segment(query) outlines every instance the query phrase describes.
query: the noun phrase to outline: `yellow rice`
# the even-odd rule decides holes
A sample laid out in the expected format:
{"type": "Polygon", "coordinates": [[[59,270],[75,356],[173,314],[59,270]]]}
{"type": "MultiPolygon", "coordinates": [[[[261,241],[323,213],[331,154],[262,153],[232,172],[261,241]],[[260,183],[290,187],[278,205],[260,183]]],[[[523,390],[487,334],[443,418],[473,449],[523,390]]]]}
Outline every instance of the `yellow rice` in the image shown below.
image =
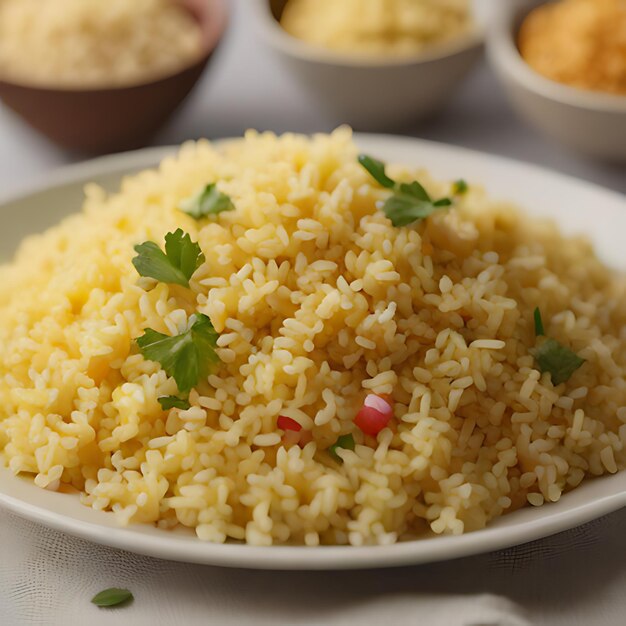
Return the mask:
{"type": "Polygon", "coordinates": [[[289,34],[310,44],[347,54],[401,56],[419,53],[432,46],[453,40],[468,34],[474,25],[469,0],[365,0],[288,0],[281,17],[281,25],[289,34]]]}
{"type": "MultiPolygon", "coordinates": [[[[623,280],[603,266],[584,239],[564,239],[550,222],[535,220],[471,187],[456,207],[411,227],[394,228],[376,204],[387,195],[356,162],[357,151],[347,129],[311,138],[248,133],[245,140],[220,149],[205,141],[187,144],[158,168],[126,178],[119,193],[108,196],[94,185],[87,188],[84,212],[23,243],[13,264],[0,268],[0,444],[12,472],[31,474],[42,489],[78,489],[85,505],[115,512],[121,522],[152,522],[165,529],[184,524],[206,541],[244,540],[256,545],[291,542],[308,544],[386,544],[429,532],[455,534],[484,527],[492,519],[524,505],[552,502],[587,477],[617,471],[626,465],[626,294],[623,280]],[[133,341],[148,327],[171,335],[182,331],[195,310],[207,314],[219,332],[219,367],[191,393],[191,409],[163,411],[156,398],[178,392],[158,363],[144,360],[133,341]],[[207,258],[187,289],[161,284],[146,291],[132,265],[133,245],[146,240],[162,243],[165,234],[180,227],[199,242],[207,258]],[[587,360],[567,383],[554,388],[548,374],[540,375],[528,350],[534,345],[533,309],[540,306],[550,334],[587,360]],[[237,210],[198,223],[175,208],[180,201],[214,180],[232,198],[237,210]],[[376,438],[366,438],[352,423],[368,392],[392,395],[396,419],[376,438]],[[289,416],[314,434],[307,446],[282,446],[277,416],[289,416]],[[355,435],[356,451],[340,450],[343,465],[333,460],[326,450],[345,432],[355,435]]],[[[420,179],[436,197],[452,193],[450,184],[396,166],[394,175],[420,179]]]]}
{"type": "Polygon", "coordinates": [[[81,88],[125,85],[152,80],[171,74],[200,59],[203,49],[201,29],[196,19],[178,2],[170,0],[0,0],[0,75],[5,79],[36,84],[81,88]]]}

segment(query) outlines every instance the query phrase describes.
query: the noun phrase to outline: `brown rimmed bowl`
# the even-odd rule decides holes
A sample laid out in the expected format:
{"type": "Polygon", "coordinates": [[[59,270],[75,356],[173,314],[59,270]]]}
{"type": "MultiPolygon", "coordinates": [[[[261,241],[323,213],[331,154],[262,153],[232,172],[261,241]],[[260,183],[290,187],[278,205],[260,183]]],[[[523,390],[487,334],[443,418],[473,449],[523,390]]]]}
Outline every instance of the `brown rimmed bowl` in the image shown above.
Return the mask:
{"type": "Polygon", "coordinates": [[[200,78],[223,36],[228,22],[228,0],[177,0],[191,13],[201,26],[203,41],[203,53],[195,62],[174,73],[142,83],[122,86],[106,86],[86,89],[43,86],[0,79],[0,97],[5,105],[16,113],[34,128],[61,147],[85,153],[105,153],[133,149],[146,144],[171,116],[187,96],[200,78]]]}

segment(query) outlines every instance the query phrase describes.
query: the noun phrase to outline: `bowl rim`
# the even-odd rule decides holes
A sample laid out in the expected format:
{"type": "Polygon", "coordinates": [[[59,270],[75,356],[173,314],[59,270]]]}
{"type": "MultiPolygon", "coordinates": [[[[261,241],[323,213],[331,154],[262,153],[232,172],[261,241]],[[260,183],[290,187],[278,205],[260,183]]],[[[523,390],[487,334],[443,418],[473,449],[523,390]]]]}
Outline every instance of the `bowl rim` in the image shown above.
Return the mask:
{"type": "MultiPolygon", "coordinates": [[[[186,9],[199,5],[206,5],[208,13],[212,18],[208,21],[207,29],[203,36],[203,41],[201,53],[189,62],[173,71],[154,75],[145,80],[119,84],[111,83],[104,83],[86,87],[49,83],[40,83],[33,81],[9,78],[0,76],[0,86],[5,86],[44,92],[54,92],[68,94],[96,94],[106,92],[122,92],[150,86],[161,83],[205,65],[221,41],[226,31],[230,19],[231,5],[227,0],[175,0],[176,3],[184,5],[186,9]]],[[[194,14],[194,19],[198,19],[194,14]]]]}
{"type": "Polygon", "coordinates": [[[527,16],[533,9],[552,0],[535,0],[531,3],[526,0],[510,0],[498,4],[487,37],[487,51],[491,63],[503,77],[513,80],[528,90],[547,99],[575,108],[611,113],[626,113],[626,95],[622,95],[582,89],[560,83],[545,77],[531,68],[522,57],[516,42],[516,37],[519,31],[517,23],[520,18],[527,16]]]}
{"type": "Polygon", "coordinates": [[[270,0],[252,0],[249,7],[255,12],[255,19],[265,41],[286,55],[305,61],[321,64],[363,69],[376,68],[406,67],[440,60],[481,47],[485,43],[487,27],[478,21],[469,32],[451,41],[435,44],[424,51],[395,57],[381,57],[337,52],[302,41],[286,32],[271,13],[270,0]]]}

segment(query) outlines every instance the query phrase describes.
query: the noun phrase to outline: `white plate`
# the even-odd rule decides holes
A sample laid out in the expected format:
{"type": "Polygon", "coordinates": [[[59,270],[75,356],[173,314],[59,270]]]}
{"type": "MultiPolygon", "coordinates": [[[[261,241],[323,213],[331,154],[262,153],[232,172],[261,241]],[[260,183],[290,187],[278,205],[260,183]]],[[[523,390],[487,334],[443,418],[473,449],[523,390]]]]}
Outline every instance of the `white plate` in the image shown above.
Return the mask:
{"type": "MultiPolygon", "coordinates": [[[[191,531],[163,531],[147,525],[117,526],[112,514],[94,511],[80,504],[77,496],[53,493],[39,489],[27,479],[14,477],[7,469],[0,469],[0,505],[21,516],[76,536],[102,544],[160,558],[216,565],[271,569],[341,569],[403,565],[450,559],[519,544],[571,528],[626,506],[626,472],[588,481],[556,503],[537,508],[526,508],[496,520],[486,529],[460,536],[431,537],[384,547],[302,547],[280,546],[264,548],[236,544],[222,545],[200,542],[191,531]]],[[[615,267],[626,269],[626,253],[622,242],[626,227],[626,198],[598,187],[528,165],[449,146],[410,139],[360,134],[357,138],[360,148],[384,160],[427,167],[439,178],[464,178],[471,182],[482,181],[493,196],[515,200],[532,214],[553,216],[567,233],[584,232],[592,239],[603,259],[615,267]]],[[[0,259],[6,260],[25,234],[40,231],[80,206],[82,184],[94,180],[113,190],[122,174],[153,165],[173,149],[161,148],[107,157],[64,169],[36,191],[0,204],[0,259]]]]}

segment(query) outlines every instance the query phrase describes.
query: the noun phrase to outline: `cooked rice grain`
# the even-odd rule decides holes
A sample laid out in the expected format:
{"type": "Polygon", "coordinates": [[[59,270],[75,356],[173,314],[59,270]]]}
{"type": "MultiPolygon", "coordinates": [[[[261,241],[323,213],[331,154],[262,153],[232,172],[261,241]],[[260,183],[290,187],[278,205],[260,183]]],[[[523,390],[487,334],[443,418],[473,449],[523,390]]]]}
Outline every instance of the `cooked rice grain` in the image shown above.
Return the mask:
{"type": "MultiPolygon", "coordinates": [[[[377,206],[386,195],[357,163],[350,132],[342,128],[329,136],[304,137],[249,133],[244,141],[217,148],[206,141],[184,145],[177,157],[166,158],[159,168],[126,178],[119,193],[110,196],[89,185],[84,210],[48,232],[25,240],[13,264],[0,269],[0,443],[11,471],[33,475],[37,485],[51,490],[68,484],[83,492],[82,502],[97,509],[113,510],[121,522],[154,522],[162,529],[188,525],[207,541],[245,540],[256,545],[291,542],[306,544],[385,544],[428,532],[455,534],[484,527],[491,519],[522,506],[554,501],[585,478],[623,469],[626,462],[626,301],[623,279],[604,268],[583,239],[563,239],[551,223],[533,220],[471,188],[456,207],[412,227],[394,228],[377,206]],[[221,335],[218,351],[223,363],[190,394],[191,409],[162,411],[157,399],[178,392],[158,364],[142,359],[133,341],[147,326],[166,333],[179,332],[195,309],[208,315],[221,335]],[[134,245],[147,239],[158,242],[179,226],[199,242],[207,258],[187,289],[161,284],[145,292],[131,263],[134,245]],[[534,345],[533,310],[539,305],[551,335],[579,352],[587,361],[566,384],[554,388],[547,374],[540,376],[528,349],[534,345]],[[179,202],[215,180],[238,209],[198,223],[175,209],[179,202]],[[353,420],[368,393],[392,395],[396,419],[374,439],[356,429],[353,420]],[[279,414],[296,420],[314,439],[303,447],[282,444],[276,423],[279,414]],[[343,463],[337,464],[326,450],[345,433],[353,433],[356,449],[338,451],[343,463]]],[[[395,174],[416,175],[437,198],[450,193],[450,185],[398,167],[395,174]]]]}

